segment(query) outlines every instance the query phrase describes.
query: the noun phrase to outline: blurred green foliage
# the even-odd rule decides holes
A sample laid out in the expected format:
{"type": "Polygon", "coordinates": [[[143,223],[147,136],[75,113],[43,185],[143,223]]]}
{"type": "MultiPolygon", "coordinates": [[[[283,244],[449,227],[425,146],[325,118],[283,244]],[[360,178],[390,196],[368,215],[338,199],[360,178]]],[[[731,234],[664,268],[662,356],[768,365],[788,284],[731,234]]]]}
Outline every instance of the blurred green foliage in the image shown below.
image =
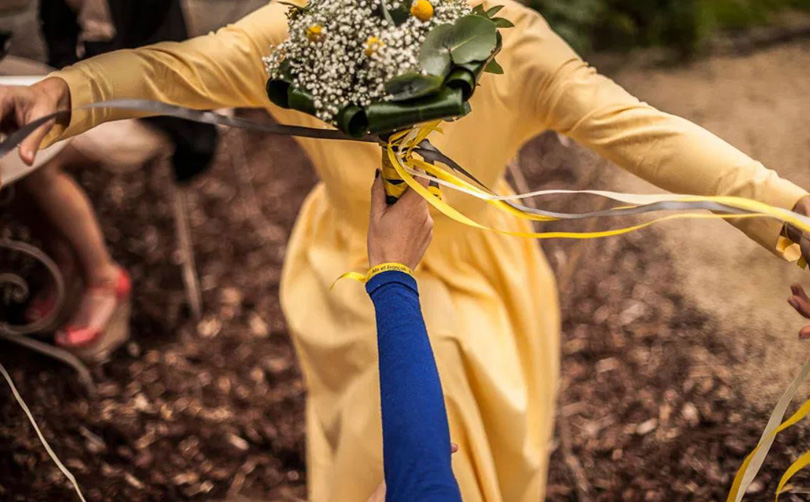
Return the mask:
{"type": "Polygon", "coordinates": [[[792,9],[810,10],[810,0],[529,0],[530,5],[542,13],[558,33],[582,53],[592,50],[611,49],[624,50],[637,47],[665,46],[674,48],[684,55],[692,54],[702,46],[710,35],[720,30],[738,30],[769,23],[777,12],[792,9]]]}

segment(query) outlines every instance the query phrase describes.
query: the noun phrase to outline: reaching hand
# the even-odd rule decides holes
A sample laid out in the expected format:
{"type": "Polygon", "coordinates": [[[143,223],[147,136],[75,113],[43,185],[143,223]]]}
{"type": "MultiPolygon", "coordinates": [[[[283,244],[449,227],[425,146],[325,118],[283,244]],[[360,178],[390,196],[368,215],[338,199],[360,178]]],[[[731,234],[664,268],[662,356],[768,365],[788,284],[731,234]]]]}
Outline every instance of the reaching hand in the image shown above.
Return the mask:
{"type": "Polygon", "coordinates": [[[400,263],[414,269],[425,253],[433,235],[433,221],[428,210],[427,202],[415,191],[410,189],[394,204],[388,207],[382,179],[378,173],[372,187],[370,220],[368,234],[369,267],[391,262],[400,263]]]}
{"type": "MultiPolygon", "coordinates": [[[[791,285],[792,296],[788,299],[788,303],[800,314],[805,318],[810,319],[810,299],[803,288],[798,284],[791,285]]],[[[804,234],[794,227],[788,226],[787,228],[790,239],[800,244],[802,255],[807,262],[810,263],[810,237],[804,234]]],[[[799,201],[792,210],[795,212],[810,217],[810,196],[806,196],[799,201]]],[[[801,339],[806,339],[810,338],[810,326],[805,326],[801,330],[799,335],[801,339]]]]}
{"type": "MultiPolygon", "coordinates": [[[[10,134],[27,124],[61,109],[66,110],[70,109],[70,94],[66,82],[58,78],[48,78],[29,87],[23,86],[0,86],[0,133],[10,134]]],[[[19,151],[21,159],[28,165],[33,165],[37,151],[41,143],[53,126],[52,122],[42,126],[20,144],[19,151]]]]}
{"type": "MultiPolygon", "coordinates": [[[[810,299],[803,288],[798,284],[791,285],[792,296],[788,299],[788,303],[800,314],[805,318],[810,319],[810,299]]],[[[800,330],[799,337],[802,339],[806,339],[810,338],[810,326],[806,326],[800,330]]]]}

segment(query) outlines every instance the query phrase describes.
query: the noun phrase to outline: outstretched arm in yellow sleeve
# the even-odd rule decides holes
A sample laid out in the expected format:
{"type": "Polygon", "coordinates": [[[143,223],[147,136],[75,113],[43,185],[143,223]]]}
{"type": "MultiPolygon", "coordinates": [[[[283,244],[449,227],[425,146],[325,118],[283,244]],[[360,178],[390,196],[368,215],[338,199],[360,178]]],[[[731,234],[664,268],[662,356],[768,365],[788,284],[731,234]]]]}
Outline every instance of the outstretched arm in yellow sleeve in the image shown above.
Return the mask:
{"type": "MultiPolygon", "coordinates": [[[[265,106],[269,103],[264,90],[266,78],[262,58],[269,53],[271,45],[280,43],[286,36],[285,6],[273,3],[214,33],[179,43],[162,43],[138,49],[118,51],[87,60],[52,75],[66,81],[69,87],[72,107],[77,108],[87,104],[113,99],[134,98],[154,100],[199,109],[208,109],[222,107],[251,107],[265,106]]],[[[94,109],[75,113],[63,135],[68,136],[77,134],[103,122],[131,117],[132,113],[125,110],[94,109]]]]}
{"type": "MultiPolygon", "coordinates": [[[[807,192],[768,169],[708,131],[682,118],[665,113],[637,99],[611,80],[599,74],[585,63],[548,26],[542,18],[530,12],[523,12],[530,17],[518,26],[522,31],[516,39],[514,50],[515,77],[526,83],[524,100],[538,125],[568,136],[636,175],[664,189],[676,193],[743,197],[807,214],[810,204],[807,192]]],[[[759,243],[778,255],[777,242],[782,228],[780,223],[764,218],[737,220],[734,224],[759,243]]]]}
{"type": "MultiPolygon", "coordinates": [[[[267,106],[269,102],[264,91],[266,78],[262,57],[268,54],[271,46],[280,43],[286,36],[285,6],[274,3],[217,32],[180,43],[163,43],[138,49],[118,51],[92,58],[57,72],[31,88],[0,86],[0,117],[5,132],[9,132],[41,117],[65,108],[79,108],[88,104],[113,99],[132,98],[153,100],[199,109],[242,106],[249,107],[267,106]]],[[[25,162],[32,163],[38,145],[46,146],[57,140],[76,135],[104,122],[133,117],[135,112],[124,110],[93,109],[73,112],[68,122],[54,126],[45,126],[21,144],[20,153],[25,162]]]]}

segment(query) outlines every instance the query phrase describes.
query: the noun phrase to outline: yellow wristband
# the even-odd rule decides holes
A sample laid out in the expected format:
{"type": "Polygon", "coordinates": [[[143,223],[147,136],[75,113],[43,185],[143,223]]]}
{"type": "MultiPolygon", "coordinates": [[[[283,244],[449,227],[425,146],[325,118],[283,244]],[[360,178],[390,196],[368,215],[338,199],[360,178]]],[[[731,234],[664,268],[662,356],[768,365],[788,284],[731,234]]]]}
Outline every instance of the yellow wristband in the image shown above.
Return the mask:
{"type": "Polygon", "coordinates": [[[378,274],[389,271],[398,271],[414,277],[413,271],[407,266],[400,263],[390,262],[378,265],[370,269],[365,275],[357,272],[349,272],[342,275],[331,285],[330,290],[333,289],[338,282],[343,279],[351,279],[362,283],[366,283],[378,274]]]}
{"type": "Polygon", "coordinates": [[[377,275],[389,271],[398,271],[404,273],[413,277],[413,273],[411,269],[407,266],[400,263],[390,262],[378,265],[370,269],[367,273],[365,277],[365,282],[367,282],[377,275]]]}

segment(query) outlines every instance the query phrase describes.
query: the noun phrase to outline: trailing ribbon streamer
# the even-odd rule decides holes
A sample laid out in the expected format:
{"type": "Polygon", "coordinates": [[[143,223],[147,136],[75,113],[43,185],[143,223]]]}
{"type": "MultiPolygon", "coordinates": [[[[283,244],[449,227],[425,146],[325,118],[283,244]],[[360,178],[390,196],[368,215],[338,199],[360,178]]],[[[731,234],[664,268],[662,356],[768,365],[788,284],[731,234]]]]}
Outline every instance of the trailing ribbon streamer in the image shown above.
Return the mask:
{"type": "MultiPolygon", "coordinates": [[[[801,368],[799,373],[789,385],[776,404],[760,439],[757,445],[745,460],[736,475],[726,502],[740,502],[748,488],[761,468],[777,434],[791,426],[803,418],[810,410],[810,401],[806,402],[789,420],[781,423],[788,407],[793,400],[801,384],[810,376],[810,358],[801,368]]],[[[780,490],[785,485],[780,484],[780,490]]]]}
{"type": "Polygon", "coordinates": [[[47,441],[41,431],[29,408],[19,393],[13,381],[3,365],[0,363],[0,373],[6,381],[14,397],[26,416],[44,448],[51,459],[60,471],[73,487],[78,497],[81,502],[87,502],[75,477],[60,460],[47,441]]]}
{"type": "MultiPolygon", "coordinates": [[[[389,180],[402,179],[401,189],[411,188],[444,215],[462,224],[507,235],[540,239],[564,238],[573,239],[589,239],[620,235],[639,230],[660,222],[681,219],[719,219],[772,218],[810,234],[810,218],[791,211],[744,198],[723,196],[700,196],[673,194],[655,195],[639,195],[596,190],[546,190],[514,195],[499,195],[454,161],[435,148],[426,137],[437,128],[437,122],[423,127],[391,134],[382,145],[389,180]],[[433,183],[470,195],[514,216],[535,221],[561,221],[603,217],[615,217],[666,210],[707,210],[724,214],[682,213],[662,217],[629,227],[591,232],[517,232],[489,227],[473,220],[460,212],[435,195],[436,191],[422,186],[413,176],[427,178],[433,183]],[[580,194],[604,197],[626,205],[605,210],[585,213],[563,213],[531,208],[519,203],[522,199],[554,194],[580,194]],[[445,165],[447,169],[437,168],[436,163],[445,165]]],[[[77,109],[114,108],[176,117],[203,123],[233,127],[275,134],[333,140],[357,141],[379,143],[373,136],[351,137],[335,130],[262,123],[151,101],[124,99],[93,104],[77,109]]],[[[810,399],[791,417],[779,425],[800,384],[810,374],[810,359],[777,403],[758,445],[746,459],[737,474],[728,497],[728,502],[740,502],[746,490],[760,469],[776,435],[800,421],[810,412],[810,399]]],[[[0,143],[0,158],[10,152],[38,128],[52,120],[68,117],[72,111],[59,111],[24,126],[0,143]]],[[[803,468],[810,464],[810,451],[791,465],[780,480],[776,498],[786,490],[788,481],[803,468]]],[[[366,282],[370,275],[351,272],[340,277],[366,282]]],[[[796,246],[784,236],[779,246],[796,246]]]]}
{"type": "Polygon", "coordinates": [[[778,501],[781,494],[788,491],[788,487],[787,482],[797,473],[806,467],[810,464],[810,452],[806,452],[788,468],[780,480],[777,488],[775,500],[778,501]]]}
{"type": "Polygon", "coordinates": [[[586,239],[620,235],[644,228],[659,222],[680,219],[736,219],[768,217],[794,225],[803,231],[810,233],[810,218],[756,201],[734,197],[718,196],[707,197],[683,195],[637,196],[630,194],[615,194],[611,192],[592,192],[598,195],[629,203],[643,203],[640,205],[594,213],[576,214],[559,213],[543,214],[538,218],[524,210],[522,206],[514,204],[504,208],[503,201],[509,197],[491,198],[492,191],[479,182],[483,189],[479,189],[449,172],[445,172],[441,177],[415,173],[454,189],[463,189],[464,193],[475,196],[519,217],[544,221],[557,221],[561,219],[580,219],[617,214],[623,210],[625,214],[634,212],[638,213],[664,209],[695,209],[726,212],[730,214],[701,214],[691,213],[671,215],[633,226],[596,232],[514,232],[485,226],[464,215],[445,202],[427,196],[429,192],[413,178],[414,167],[420,167],[431,173],[430,167],[400,152],[411,150],[410,143],[417,137],[414,131],[396,133],[390,137],[387,147],[388,157],[398,174],[410,188],[421,194],[432,205],[444,215],[462,224],[508,235],[541,239],[557,238],[586,239]],[[643,208],[652,199],[657,206],[643,208]]]}

